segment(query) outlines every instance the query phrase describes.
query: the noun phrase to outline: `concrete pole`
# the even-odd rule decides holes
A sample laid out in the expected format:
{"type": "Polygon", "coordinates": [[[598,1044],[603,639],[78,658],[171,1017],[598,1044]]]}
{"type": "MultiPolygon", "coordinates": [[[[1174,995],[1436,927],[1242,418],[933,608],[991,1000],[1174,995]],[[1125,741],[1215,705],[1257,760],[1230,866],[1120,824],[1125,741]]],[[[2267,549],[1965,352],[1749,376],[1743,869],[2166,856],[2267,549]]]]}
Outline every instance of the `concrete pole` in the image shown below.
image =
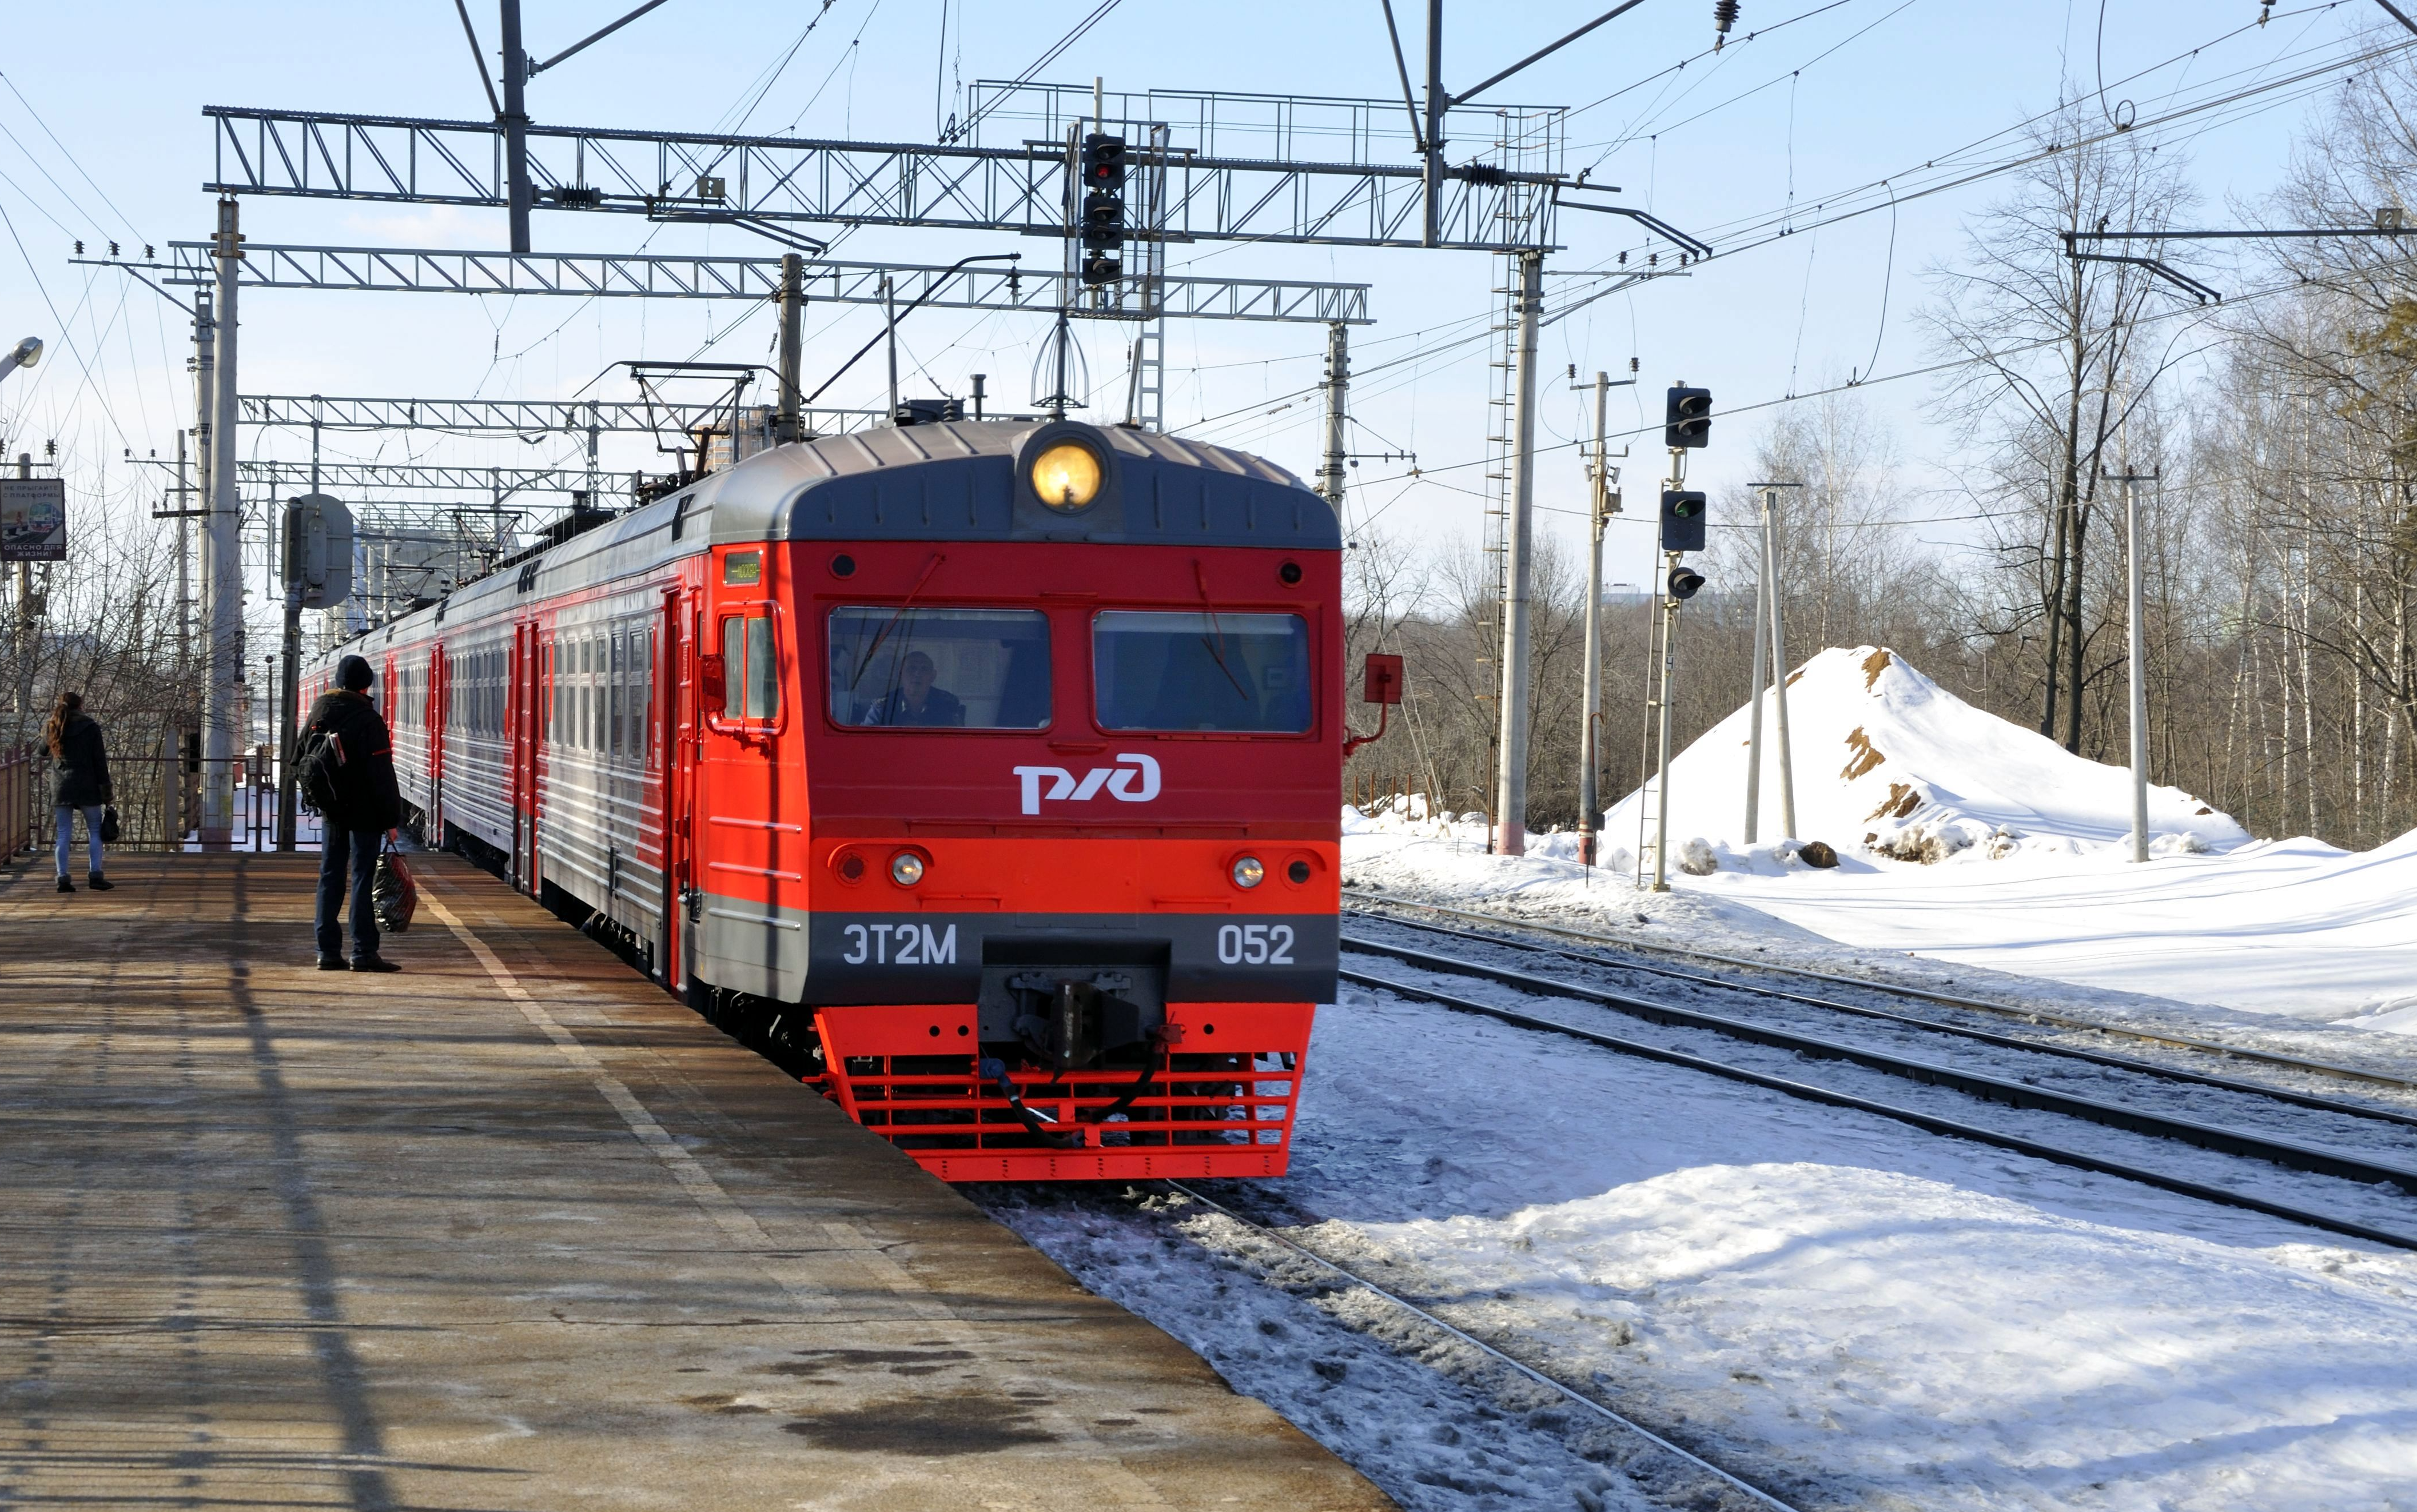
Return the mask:
{"type": "MultiPolygon", "coordinates": [[[[886,328],[888,376],[889,413],[894,425],[899,402],[896,314],[894,305],[894,285],[890,275],[885,273],[880,280],[886,328]]],[[[1061,355],[1061,395],[1063,390],[1061,355]]]]}
{"type": "Polygon", "coordinates": [[[1347,326],[1339,321],[1330,325],[1325,382],[1325,446],[1318,491],[1340,514],[1344,500],[1344,477],[1346,461],[1345,424],[1347,417],[1348,361],[1347,326]]]}
{"type": "Polygon", "coordinates": [[[1608,468],[1606,424],[1608,374],[1598,370],[1593,383],[1595,431],[1590,504],[1590,540],[1584,627],[1580,792],[1580,860],[1589,869],[1597,861],[1600,794],[1597,780],[1601,681],[1603,568],[1603,548],[1608,519],[1615,506],[1608,468]]]}
{"type": "Polygon", "coordinates": [[[177,436],[176,507],[177,516],[175,520],[177,618],[176,670],[180,681],[190,666],[191,591],[190,537],[188,515],[192,495],[188,477],[188,436],[180,430],[177,436]]]}
{"type": "Polygon", "coordinates": [[[520,0],[500,0],[500,31],[509,222],[510,248],[516,254],[531,251],[530,213],[532,200],[526,156],[526,115],[524,95],[528,60],[523,46],[520,0]]]}
{"type": "Polygon", "coordinates": [[[2136,484],[2144,478],[2127,466],[2121,477],[2126,520],[2128,566],[2128,610],[2127,663],[2128,669],[2130,759],[2133,781],[2133,861],[2143,864],[2149,860],[2147,692],[2145,677],[2144,567],[2136,484]]]}
{"type": "Polygon", "coordinates": [[[1536,381],[1535,376],[1541,301],[1542,251],[1519,252],[1517,358],[1511,514],[1505,533],[1506,596],[1503,610],[1497,782],[1497,854],[1524,854],[1529,712],[1529,632],[1536,381]]]}
{"type": "Polygon", "coordinates": [[[1789,666],[1785,651],[1784,625],[1776,558],[1777,537],[1775,510],[1767,507],[1764,513],[1762,567],[1770,616],[1770,644],[1782,812],[1783,839],[1797,838],[1787,696],[1789,666]]]}
{"type": "MultiPolygon", "coordinates": [[[[17,675],[15,707],[21,718],[21,733],[31,732],[34,711],[34,662],[38,645],[38,627],[34,610],[31,564],[20,561],[16,576],[16,618],[14,646],[17,675]]],[[[32,474],[31,453],[21,453],[18,460],[18,477],[30,480],[32,474]]]]}
{"type": "Polygon", "coordinates": [[[801,357],[802,257],[795,252],[783,254],[780,292],[779,405],[774,440],[786,445],[802,439],[799,396],[799,372],[801,357]]]}
{"type": "Polygon", "coordinates": [[[217,238],[216,342],[208,506],[205,539],[208,596],[200,838],[205,846],[224,847],[232,841],[234,824],[233,765],[238,739],[237,718],[242,677],[243,628],[237,447],[238,340],[237,290],[241,255],[237,203],[228,197],[220,201],[217,238]]]}
{"type": "Polygon", "coordinates": [[[1763,753],[1764,697],[1768,682],[1768,613],[1771,579],[1768,551],[1769,522],[1774,501],[1774,491],[1765,490],[1761,494],[1764,549],[1757,572],[1750,682],[1749,754],[1744,800],[1744,843],[1750,847],[1758,841],[1760,779],[1763,753]]]}

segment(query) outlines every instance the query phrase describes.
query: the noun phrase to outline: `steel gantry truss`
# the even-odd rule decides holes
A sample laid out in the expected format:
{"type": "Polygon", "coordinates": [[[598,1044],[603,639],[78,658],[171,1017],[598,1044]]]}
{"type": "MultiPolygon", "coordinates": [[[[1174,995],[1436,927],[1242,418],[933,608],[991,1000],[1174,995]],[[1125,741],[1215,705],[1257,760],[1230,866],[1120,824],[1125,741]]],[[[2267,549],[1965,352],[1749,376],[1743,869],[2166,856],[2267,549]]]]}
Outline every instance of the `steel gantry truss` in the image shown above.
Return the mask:
{"type": "MultiPolygon", "coordinates": [[[[259,288],[770,301],[781,290],[782,258],[595,253],[541,253],[246,244],[239,268],[242,287],[259,288]]],[[[1079,294],[1060,271],[982,265],[954,266],[808,261],[802,289],[806,301],[880,308],[887,305],[1056,314],[1064,303],[1072,314],[1084,315],[1079,294]]],[[[1170,276],[1164,278],[1163,313],[1170,318],[1312,324],[1369,324],[1368,285],[1285,280],[1236,280],[1170,276]]],[[[170,263],[122,265],[162,272],[168,283],[208,286],[219,277],[211,242],[172,242],[170,263]]]]}
{"type": "Polygon", "coordinates": [[[587,492],[599,476],[615,477],[626,475],[570,468],[380,463],[325,461],[320,462],[245,459],[236,463],[237,481],[248,487],[297,491],[312,487],[314,465],[318,489],[370,498],[397,491],[431,491],[479,495],[495,502],[524,491],[587,492]]]}
{"type": "MultiPolygon", "coordinates": [[[[731,422],[733,405],[726,400],[690,401],[658,398],[651,402],[582,400],[544,401],[245,395],[237,399],[239,423],[267,427],[354,431],[417,430],[465,434],[562,435],[584,438],[601,433],[676,433],[686,436],[731,422]]],[[[886,418],[878,410],[800,408],[800,421],[816,435],[837,433],[867,427],[886,418]]]]}
{"type": "MultiPolygon", "coordinates": [[[[1052,139],[1004,146],[880,143],[526,125],[528,191],[539,208],[631,213],[661,219],[742,219],[1000,231],[1063,238],[1072,234],[1075,168],[1066,141],[1052,139]]],[[[1561,180],[1476,162],[1439,168],[1435,236],[1426,236],[1427,169],[1411,162],[1315,161],[1214,157],[1187,145],[1158,145],[1140,131],[1129,156],[1133,170],[1167,175],[1157,224],[1136,228],[1138,235],[1175,241],[1225,240],[1514,251],[1549,247],[1554,231],[1552,197],[1521,191],[1561,180]]],[[[510,208],[510,156],[504,123],[211,106],[215,168],[205,188],[220,192],[510,208]]]]}

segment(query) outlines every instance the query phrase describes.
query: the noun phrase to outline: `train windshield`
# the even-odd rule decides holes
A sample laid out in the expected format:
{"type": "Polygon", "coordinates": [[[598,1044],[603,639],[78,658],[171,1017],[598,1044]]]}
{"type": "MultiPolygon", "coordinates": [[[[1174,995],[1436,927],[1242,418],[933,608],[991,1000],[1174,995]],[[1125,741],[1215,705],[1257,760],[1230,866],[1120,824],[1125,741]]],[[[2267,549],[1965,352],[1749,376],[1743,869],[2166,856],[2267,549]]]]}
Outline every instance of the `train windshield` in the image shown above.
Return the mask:
{"type": "Polygon", "coordinates": [[[854,606],[834,609],[829,616],[828,675],[830,718],[838,724],[858,727],[1003,729],[1041,729],[1049,723],[1050,695],[1048,623],[1041,612],[1006,609],[935,609],[854,606]]]}
{"type": "Polygon", "coordinates": [[[1308,637],[1304,619],[1292,614],[1128,612],[1102,612],[1094,622],[1095,673],[1100,724],[1109,730],[1302,733],[1311,726],[1308,637]]]}

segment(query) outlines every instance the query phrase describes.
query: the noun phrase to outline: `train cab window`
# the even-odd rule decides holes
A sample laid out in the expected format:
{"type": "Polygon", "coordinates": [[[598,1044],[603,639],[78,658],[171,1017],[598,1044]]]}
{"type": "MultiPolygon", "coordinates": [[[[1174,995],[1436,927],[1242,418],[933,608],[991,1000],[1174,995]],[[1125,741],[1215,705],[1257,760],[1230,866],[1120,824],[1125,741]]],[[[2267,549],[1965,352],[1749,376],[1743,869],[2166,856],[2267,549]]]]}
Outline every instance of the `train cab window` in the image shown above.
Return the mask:
{"type": "Polygon", "coordinates": [[[1293,614],[1134,612],[1115,611],[1099,612],[1094,623],[1095,678],[1100,725],[1110,730],[1299,733],[1310,729],[1312,713],[1307,630],[1304,619],[1293,614]]]}
{"type": "Polygon", "coordinates": [[[835,723],[855,727],[1041,729],[1050,722],[1049,622],[1040,612],[1006,609],[905,609],[883,607],[843,607],[830,612],[828,683],[830,717],[835,723]]]}
{"type": "Polygon", "coordinates": [[[744,615],[726,615],[722,618],[720,642],[724,672],[724,719],[760,722],[776,721],[780,716],[780,683],[773,619],[768,614],[760,612],[744,615]]]}

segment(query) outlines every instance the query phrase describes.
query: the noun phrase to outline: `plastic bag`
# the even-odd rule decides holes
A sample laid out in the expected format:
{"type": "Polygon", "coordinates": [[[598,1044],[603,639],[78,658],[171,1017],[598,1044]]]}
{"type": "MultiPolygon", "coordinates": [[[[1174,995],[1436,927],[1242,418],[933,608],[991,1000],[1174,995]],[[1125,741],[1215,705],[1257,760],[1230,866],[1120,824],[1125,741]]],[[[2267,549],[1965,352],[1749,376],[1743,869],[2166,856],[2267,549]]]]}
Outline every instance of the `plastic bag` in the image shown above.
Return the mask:
{"type": "Polygon", "coordinates": [[[416,912],[418,887],[403,858],[389,839],[381,853],[375,869],[372,887],[373,909],[380,927],[388,932],[400,933],[407,930],[416,912]]]}

